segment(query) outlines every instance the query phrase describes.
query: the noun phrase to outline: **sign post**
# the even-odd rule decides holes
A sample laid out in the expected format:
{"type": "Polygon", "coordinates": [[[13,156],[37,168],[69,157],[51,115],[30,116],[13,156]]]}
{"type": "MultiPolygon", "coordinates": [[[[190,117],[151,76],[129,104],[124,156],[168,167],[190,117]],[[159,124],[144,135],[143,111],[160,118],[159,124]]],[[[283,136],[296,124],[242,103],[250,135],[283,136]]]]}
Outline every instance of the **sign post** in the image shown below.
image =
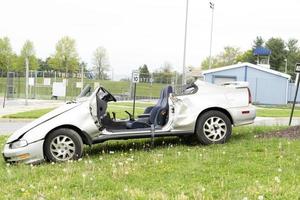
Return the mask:
{"type": "MultiPolygon", "coordinates": [[[[300,79],[299,77],[297,80],[296,90],[295,94],[292,108],[289,122],[289,126],[291,126],[293,115],[296,101],[299,87],[300,79]]],[[[298,75],[300,72],[300,63],[297,63],[296,66],[295,71],[298,75]]]]}
{"type": "Polygon", "coordinates": [[[139,72],[137,71],[133,71],[132,76],[132,83],[134,84],[133,93],[133,117],[132,117],[134,120],[135,112],[135,108],[136,92],[136,85],[139,81],[139,72]]]}

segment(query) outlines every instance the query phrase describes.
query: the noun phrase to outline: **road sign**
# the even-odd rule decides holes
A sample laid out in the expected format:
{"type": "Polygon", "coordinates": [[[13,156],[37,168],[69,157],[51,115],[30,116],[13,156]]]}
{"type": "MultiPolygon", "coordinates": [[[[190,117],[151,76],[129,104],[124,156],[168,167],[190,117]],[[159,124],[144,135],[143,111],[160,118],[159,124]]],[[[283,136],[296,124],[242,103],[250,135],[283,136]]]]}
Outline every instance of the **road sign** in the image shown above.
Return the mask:
{"type": "Polygon", "coordinates": [[[134,83],[138,83],[139,81],[139,72],[133,72],[132,77],[132,82],[134,83]]]}
{"type": "Polygon", "coordinates": [[[295,73],[296,71],[296,73],[300,73],[300,63],[296,63],[295,73]]]}

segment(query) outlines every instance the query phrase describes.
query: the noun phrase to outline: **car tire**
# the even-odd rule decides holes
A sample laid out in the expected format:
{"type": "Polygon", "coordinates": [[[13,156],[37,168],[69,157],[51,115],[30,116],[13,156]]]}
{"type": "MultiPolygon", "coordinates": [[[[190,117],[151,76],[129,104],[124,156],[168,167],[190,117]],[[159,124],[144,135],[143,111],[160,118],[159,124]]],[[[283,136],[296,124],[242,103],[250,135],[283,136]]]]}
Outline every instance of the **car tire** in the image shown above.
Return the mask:
{"type": "Polygon", "coordinates": [[[205,113],[199,117],[197,123],[195,133],[196,137],[200,143],[205,145],[214,144],[218,144],[225,143],[231,136],[232,129],[232,125],[230,120],[227,115],[219,111],[215,111],[213,110],[205,113]]]}
{"type": "Polygon", "coordinates": [[[63,128],[54,131],[48,134],[45,140],[44,147],[44,154],[46,159],[52,162],[62,162],[70,160],[75,160],[81,158],[83,153],[83,143],[81,138],[77,132],[71,129],[63,128]]]}

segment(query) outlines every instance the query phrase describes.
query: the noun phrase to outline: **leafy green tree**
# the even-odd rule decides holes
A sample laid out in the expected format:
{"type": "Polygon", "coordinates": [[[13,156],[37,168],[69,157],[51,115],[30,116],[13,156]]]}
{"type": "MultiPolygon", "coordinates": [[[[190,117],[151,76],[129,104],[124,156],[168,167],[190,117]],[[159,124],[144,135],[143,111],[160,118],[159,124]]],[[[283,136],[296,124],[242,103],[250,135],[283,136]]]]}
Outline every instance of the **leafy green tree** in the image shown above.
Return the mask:
{"type": "MultiPolygon", "coordinates": [[[[226,46],[223,51],[216,56],[214,57],[212,57],[212,68],[214,68],[226,66],[231,65],[236,63],[238,59],[242,54],[242,53],[239,48],[234,47],[230,46],[226,46]]],[[[209,65],[209,57],[208,57],[201,63],[202,69],[208,69],[209,65]]]]}
{"type": "Polygon", "coordinates": [[[254,43],[252,47],[252,49],[256,49],[258,47],[263,47],[263,46],[265,42],[262,38],[261,36],[257,36],[255,40],[252,42],[254,43]]]}
{"type": "Polygon", "coordinates": [[[253,51],[258,47],[263,47],[265,42],[262,38],[263,37],[257,36],[255,40],[253,42],[252,48],[244,52],[239,56],[238,55],[237,61],[240,62],[248,62],[253,64],[257,64],[257,57],[253,55],[253,51]]]}
{"type": "Polygon", "coordinates": [[[51,66],[49,64],[50,57],[48,57],[44,60],[40,58],[37,59],[38,63],[38,70],[43,71],[48,71],[52,70],[51,66]]]}
{"type": "Polygon", "coordinates": [[[66,72],[66,74],[69,72],[74,72],[78,70],[79,66],[79,57],[76,48],[76,44],[75,40],[67,36],[65,36],[57,42],[55,50],[55,54],[50,58],[48,63],[53,69],[66,72]]]}
{"type": "Polygon", "coordinates": [[[253,54],[253,50],[251,49],[250,49],[246,51],[242,54],[237,57],[237,62],[248,62],[254,64],[256,64],[257,60],[253,54]]]}
{"type": "Polygon", "coordinates": [[[21,52],[16,65],[16,70],[19,71],[23,71],[25,68],[25,62],[26,58],[28,58],[29,64],[29,69],[32,70],[36,70],[38,67],[38,61],[35,55],[36,54],[35,51],[33,42],[27,40],[24,44],[21,50],[21,52]]]}
{"type": "Polygon", "coordinates": [[[0,68],[3,72],[4,71],[10,70],[12,62],[12,58],[13,54],[9,38],[5,37],[4,38],[0,38],[0,68]]]}
{"type": "Polygon", "coordinates": [[[99,80],[107,79],[108,78],[107,71],[109,70],[110,64],[109,66],[109,61],[108,54],[105,48],[103,47],[98,47],[94,52],[92,60],[92,62],[94,69],[95,70],[99,80]]]}
{"type": "Polygon", "coordinates": [[[300,53],[298,45],[298,40],[296,39],[289,39],[287,43],[286,42],[287,51],[287,55],[286,59],[287,63],[287,73],[291,75],[294,79],[295,77],[295,71],[294,73],[295,68],[295,64],[300,61],[300,53]]]}
{"type": "Polygon", "coordinates": [[[139,76],[141,80],[147,79],[146,80],[150,78],[150,73],[146,64],[145,64],[139,67],[139,71],[140,75],[139,76]]]}
{"type": "Polygon", "coordinates": [[[266,47],[272,51],[272,53],[270,57],[270,65],[272,69],[276,69],[275,70],[284,72],[285,61],[284,61],[287,55],[286,46],[284,40],[280,38],[270,38],[266,43],[266,47]]]}

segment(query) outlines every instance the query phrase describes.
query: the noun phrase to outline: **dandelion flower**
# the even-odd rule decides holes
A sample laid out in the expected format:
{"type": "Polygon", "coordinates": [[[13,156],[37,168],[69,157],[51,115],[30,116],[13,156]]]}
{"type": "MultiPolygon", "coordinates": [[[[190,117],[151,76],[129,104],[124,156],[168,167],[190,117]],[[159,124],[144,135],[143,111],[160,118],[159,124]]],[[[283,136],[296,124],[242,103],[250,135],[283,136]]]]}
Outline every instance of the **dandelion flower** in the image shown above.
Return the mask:
{"type": "Polygon", "coordinates": [[[258,198],[258,200],[263,200],[264,198],[264,196],[263,195],[259,195],[258,198]]]}

